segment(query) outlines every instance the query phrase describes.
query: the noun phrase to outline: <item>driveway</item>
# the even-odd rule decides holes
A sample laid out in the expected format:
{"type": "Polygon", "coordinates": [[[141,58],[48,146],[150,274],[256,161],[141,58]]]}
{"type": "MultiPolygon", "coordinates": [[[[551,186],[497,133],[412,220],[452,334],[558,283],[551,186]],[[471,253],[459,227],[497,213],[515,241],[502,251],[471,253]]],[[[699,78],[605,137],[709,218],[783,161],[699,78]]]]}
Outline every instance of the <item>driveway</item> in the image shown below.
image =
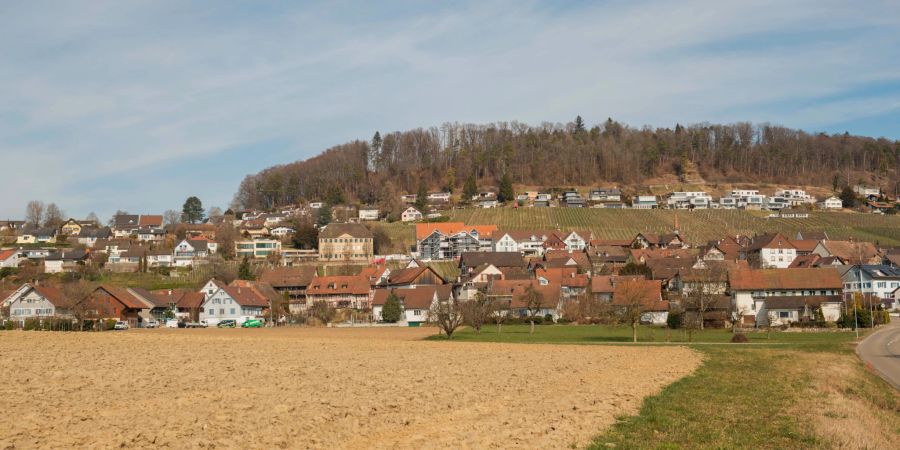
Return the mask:
{"type": "Polygon", "coordinates": [[[896,388],[900,390],[900,321],[893,317],[892,323],[863,340],[856,348],[856,352],[861,359],[878,374],[896,388]]]}

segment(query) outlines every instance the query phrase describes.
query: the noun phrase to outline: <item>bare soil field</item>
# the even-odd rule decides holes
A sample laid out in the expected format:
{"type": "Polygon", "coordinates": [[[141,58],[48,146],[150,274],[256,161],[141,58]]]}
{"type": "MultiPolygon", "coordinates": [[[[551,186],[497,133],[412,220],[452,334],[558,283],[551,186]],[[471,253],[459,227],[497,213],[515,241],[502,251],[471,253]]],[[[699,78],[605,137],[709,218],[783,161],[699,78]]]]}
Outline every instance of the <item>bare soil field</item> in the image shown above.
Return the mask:
{"type": "Polygon", "coordinates": [[[115,333],[0,332],[0,448],[275,448],[560,448],[585,445],[620,415],[636,413],[643,397],[657,393],[665,385],[692,372],[700,363],[700,355],[686,348],[487,344],[419,341],[435,329],[323,329],[295,328],[271,330],[137,330],[115,333]]]}

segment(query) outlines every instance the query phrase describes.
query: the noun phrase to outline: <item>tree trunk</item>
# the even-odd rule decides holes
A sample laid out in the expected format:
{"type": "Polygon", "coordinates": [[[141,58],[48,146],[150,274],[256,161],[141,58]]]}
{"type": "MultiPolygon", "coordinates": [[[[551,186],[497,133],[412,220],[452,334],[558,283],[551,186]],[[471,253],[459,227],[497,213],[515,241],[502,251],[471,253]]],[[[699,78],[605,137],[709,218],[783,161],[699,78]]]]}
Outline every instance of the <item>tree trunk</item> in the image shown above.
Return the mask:
{"type": "Polygon", "coordinates": [[[533,319],[530,322],[530,334],[533,334],[535,331],[535,323],[533,319]]]}
{"type": "Polygon", "coordinates": [[[502,323],[500,322],[497,323],[498,329],[498,334],[501,334],[502,332],[502,323]]]}
{"type": "Polygon", "coordinates": [[[632,334],[633,342],[636,343],[638,342],[637,332],[638,324],[637,322],[632,322],[632,334]]]}

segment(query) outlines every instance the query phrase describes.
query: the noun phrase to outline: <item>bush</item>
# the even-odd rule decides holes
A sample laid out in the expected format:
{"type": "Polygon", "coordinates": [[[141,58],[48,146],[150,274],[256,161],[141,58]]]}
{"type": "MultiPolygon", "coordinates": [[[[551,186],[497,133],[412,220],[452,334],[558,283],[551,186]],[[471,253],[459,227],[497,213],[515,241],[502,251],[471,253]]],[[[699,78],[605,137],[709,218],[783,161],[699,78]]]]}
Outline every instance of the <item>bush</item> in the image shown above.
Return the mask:
{"type": "Polygon", "coordinates": [[[529,324],[533,321],[536,325],[539,325],[543,323],[543,317],[539,316],[535,316],[537,317],[531,318],[529,317],[524,319],[523,321],[525,324],[529,324]]]}
{"type": "Polygon", "coordinates": [[[543,322],[550,324],[554,323],[553,318],[554,317],[550,314],[546,314],[543,318],[543,322]]]}
{"type": "Polygon", "coordinates": [[[678,329],[682,328],[683,324],[683,314],[679,313],[669,313],[667,320],[667,327],[671,329],[678,329]]]}
{"type": "Polygon", "coordinates": [[[745,334],[741,333],[735,333],[731,339],[732,344],[733,343],[745,343],[749,342],[749,340],[745,334]]]}
{"type": "Polygon", "coordinates": [[[24,321],[23,329],[27,331],[35,330],[39,330],[40,328],[40,321],[37,319],[33,318],[29,318],[24,321]]]}
{"type": "Polygon", "coordinates": [[[107,330],[113,330],[117,321],[119,321],[116,319],[106,319],[103,323],[104,328],[102,329],[107,330]]]}

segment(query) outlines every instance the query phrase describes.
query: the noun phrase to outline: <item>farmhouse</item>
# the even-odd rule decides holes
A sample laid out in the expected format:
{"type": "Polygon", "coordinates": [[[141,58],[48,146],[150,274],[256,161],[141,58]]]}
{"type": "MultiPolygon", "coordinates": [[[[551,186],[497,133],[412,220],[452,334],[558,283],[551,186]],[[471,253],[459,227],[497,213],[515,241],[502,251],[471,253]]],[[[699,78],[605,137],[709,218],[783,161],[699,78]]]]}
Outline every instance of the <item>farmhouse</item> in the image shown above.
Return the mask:
{"type": "Polygon", "coordinates": [[[748,259],[753,267],[758,268],[788,268],[797,255],[797,249],[789,240],[779,233],[767,234],[754,237],[748,249],[748,259]]]}
{"type": "Polygon", "coordinates": [[[616,283],[613,289],[611,305],[618,309],[638,308],[641,312],[640,322],[647,323],[658,325],[666,323],[668,318],[669,302],[662,299],[662,284],[660,280],[626,279],[616,283]]]}
{"type": "Polygon", "coordinates": [[[317,277],[312,280],[306,292],[306,303],[307,307],[319,302],[325,302],[334,308],[343,308],[366,309],[370,307],[372,295],[369,282],[365,276],[331,276],[317,277]]]}
{"type": "Polygon", "coordinates": [[[729,286],[731,293],[733,309],[736,317],[741,317],[744,324],[767,324],[769,319],[766,310],[765,303],[768,298],[774,297],[779,298],[791,296],[808,296],[827,297],[837,302],[841,301],[843,283],[840,274],[835,268],[760,269],[746,269],[740,268],[729,270],[729,286]]]}
{"type": "Polygon", "coordinates": [[[871,242],[826,240],[818,243],[812,252],[823,257],[828,257],[832,256],[837,257],[850,264],[881,264],[882,258],[877,248],[871,242]]]}
{"type": "Polygon", "coordinates": [[[429,313],[434,303],[440,301],[449,301],[452,297],[452,287],[448,285],[441,286],[424,286],[408,289],[379,289],[375,291],[373,302],[373,319],[378,322],[383,320],[382,314],[383,306],[390,295],[395,295],[399,300],[402,312],[401,321],[409,326],[415,327],[429,320],[429,313]]]}
{"type": "Polygon", "coordinates": [[[19,288],[3,301],[4,306],[9,307],[9,319],[23,323],[25,319],[70,315],[71,304],[65,297],[62,292],[55,288],[36,284],[26,283],[19,288]]]}
{"type": "Polygon", "coordinates": [[[221,286],[215,293],[205,298],[201,305],[200,314],[201,320],[206,320],[209,324],[213,325],[227,319],[236,320],[239,324],[248,319],[262,316],[264,309],[268,307],[269,301],[257,291],[249,287],[233,286],[221,286]]]}

